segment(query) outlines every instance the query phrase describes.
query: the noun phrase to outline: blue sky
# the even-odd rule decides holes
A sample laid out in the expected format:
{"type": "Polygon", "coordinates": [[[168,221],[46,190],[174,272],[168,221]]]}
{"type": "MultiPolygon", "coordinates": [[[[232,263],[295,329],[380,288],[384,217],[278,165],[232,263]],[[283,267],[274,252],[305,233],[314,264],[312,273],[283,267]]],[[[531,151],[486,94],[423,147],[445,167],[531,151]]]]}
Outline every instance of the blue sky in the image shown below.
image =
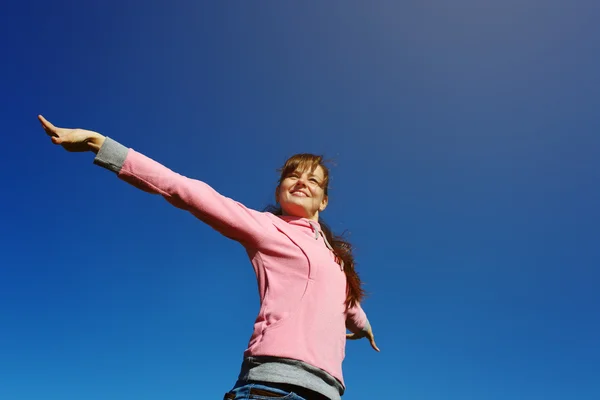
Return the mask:
{"type": "Polygon", "coordinates": [[[363,304],[372,322],[381,354],[373,352],[366,341],[348,343],[344,368],[348,389],[345,400],[385,398],[424,400],[600,399],[600,295],[597,288],[600,277],[600,135],[600,42],[599,7],[591,1],[511,1],[481,2],[460,0],[455,2],[181,2],[11,2],[0,15],[2,46],[0,85],[3,132],[0,263],[0,398],[9,400],[52,399],[218,399],[234,383],[259,305],[254,275],[242,248],[161,199],[138,191],[92,164],[92,154],[69,154],[49,142],[35,118],[40,112],[57,125],[97,130],[185,175],[206,181],[224,194],[260,210],[272,201],[277,167],[294,152],[317,152],[335,159],[329,207],[324,216],[335,231],[349,230],[369,299],[363,304]]]}

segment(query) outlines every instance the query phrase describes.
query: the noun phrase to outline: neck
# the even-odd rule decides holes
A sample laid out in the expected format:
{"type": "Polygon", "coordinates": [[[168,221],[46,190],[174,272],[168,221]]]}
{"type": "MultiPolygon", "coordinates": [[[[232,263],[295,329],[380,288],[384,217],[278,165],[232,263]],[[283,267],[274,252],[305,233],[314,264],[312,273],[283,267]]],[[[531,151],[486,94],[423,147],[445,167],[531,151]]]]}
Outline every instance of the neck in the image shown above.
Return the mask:
{"type": "Polygon", "coordinates": [[[282,209],[282,215],[285,216],[301,218],[305,218],[312,221],[319,222],[319,215],[318,211],[314,214],[311,216],[301,215],[303,216],[298,215],[290,214],[286,212],[286,211],[282,209]]]}

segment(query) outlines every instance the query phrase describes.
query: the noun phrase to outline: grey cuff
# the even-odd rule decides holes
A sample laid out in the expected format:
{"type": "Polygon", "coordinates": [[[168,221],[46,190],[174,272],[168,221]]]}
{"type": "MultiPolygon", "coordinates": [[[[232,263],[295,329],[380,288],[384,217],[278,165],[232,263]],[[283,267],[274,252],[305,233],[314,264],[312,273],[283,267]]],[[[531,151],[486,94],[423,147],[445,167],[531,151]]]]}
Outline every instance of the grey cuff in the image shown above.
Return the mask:
{"type": "Polygon", "coordinates": [[[106,137],[94,160],[94,164],[101,166],[118,174],[120,171],[126,159],[129,149],[116,141],[106,137]]]}
{"type": "Polygon", "coordinates": [[[371,328],[371,326],[369,321],[367,318],[364,328],[362,330],[363,333],[367,333],[371,328]]]}

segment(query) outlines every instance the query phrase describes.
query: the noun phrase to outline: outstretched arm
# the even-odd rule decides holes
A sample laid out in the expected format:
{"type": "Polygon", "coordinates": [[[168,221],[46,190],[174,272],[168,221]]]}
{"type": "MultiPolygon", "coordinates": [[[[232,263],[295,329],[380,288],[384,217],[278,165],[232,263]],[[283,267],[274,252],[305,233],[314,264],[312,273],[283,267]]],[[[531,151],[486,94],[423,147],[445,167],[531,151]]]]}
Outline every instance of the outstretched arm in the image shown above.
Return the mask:
{"type": "Polygon", "coordinates": [[[351,340],[355,340],[363,338],[368,338],[373,349],[379,352],[380,351],[375,342],[372,328],[366,314],[358,302],[357,304],[346,311],[346,328],[353,333],[347,334],[347,339],[351,340]]]}
{"type": "Polygon", "coordinates": [[[79,129],[57,128],[43,117],[38,116],[42,126],[53,142],[69,151],[91,151],[97,154],[94,162],[116,172],[121,179],[147,192],[161,195],[170,203],[177,207],[188,211],[224,235],[247,245],[257,246],[264,235],[266,229],[272,229],[271,223],[264,214],[247,208],[241,204],[218,193],[204,182],[188,178],[174,172],[155,161],[96,132],[79,129]]]}

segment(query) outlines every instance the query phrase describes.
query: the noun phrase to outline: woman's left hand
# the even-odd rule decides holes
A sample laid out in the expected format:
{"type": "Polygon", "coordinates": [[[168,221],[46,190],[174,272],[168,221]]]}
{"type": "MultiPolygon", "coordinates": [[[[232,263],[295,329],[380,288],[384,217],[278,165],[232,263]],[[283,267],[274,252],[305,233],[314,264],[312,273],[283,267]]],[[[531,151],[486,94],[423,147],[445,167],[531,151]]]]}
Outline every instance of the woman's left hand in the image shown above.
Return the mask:
{"type": "Polygon", "coordinates": [[[375,351],[380,352],[380,350],[377,346],[375,342],[373,331],[371,326],[368,326],[366,330],[364,330],[359,333],[350,333],[345,336],[349,340],[356,340],[367,337],[372,347],[375,351]]]}
{"type": "Polygon", "coordinates": [[[52,142],[57,145],[61,145],[64,149],[70,152],[77,152],[90,151],[97,153],[104,142],[105,138],[104,136],[96,132],[82,129],[76,129],[60,128],[55,126],[39,114],[38,118],[47,135],[50,136],[52,142]]]}

